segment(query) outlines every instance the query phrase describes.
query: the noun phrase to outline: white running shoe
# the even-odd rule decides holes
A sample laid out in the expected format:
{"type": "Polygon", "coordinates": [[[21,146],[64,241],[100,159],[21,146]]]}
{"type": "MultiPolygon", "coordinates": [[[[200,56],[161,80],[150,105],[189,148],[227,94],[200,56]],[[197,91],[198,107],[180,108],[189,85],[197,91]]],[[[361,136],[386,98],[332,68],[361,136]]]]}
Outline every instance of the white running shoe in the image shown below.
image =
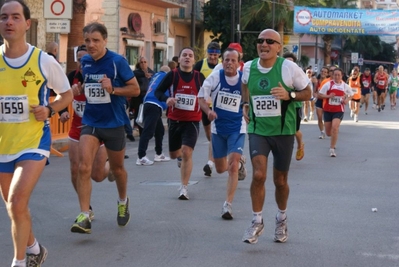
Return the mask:
{"type": "Polygon", "coordinates": [[[146,166],[153,165],[154,162],[150,160],[145,156],[144,157],[140,159],[138,158],[136,161],[136,165],[146,166]]]}
{"type": "Polygon", "coordinates": [[[159,155],[155,155],[154,157],[154,161],[157,162],[165,162],[170,161],[170,157],[165,156],[163,153],[159,155]]]}
{"type": "Polygon", "coordinates": [[[308,122],[308,119],[306,115],[303,120],[304,122],[308,122]]]}
{"type": "Polygon", "coordinates": [[[310,112],[309,117],[309,121],[312,120],[313,120],[313,114],[314,113],[310,112]]]}
{"type": "Polygon", "coordinates": [[[358,115],[354,115],[354,122],[358,122],[358,115]]]}
{"type": "Polygon", "coordinates": [[[329,152],[330,150],[330,157],[336,157],[335,149],[330,148],[329,152]]]}
{"type": "Polygon", "coordinates": [[[179,189],[180,193],[179,194],[179,198],[177,199],[184,200],[189,200],[188,191],[188,190],[187,186],[182,185],[179,189]]]}
{"type": "Polygon", "coordinates": [[[319,135],[319,139],[324,139],[325,137],[325,132],[321,132],[320,137],[319,135]]]}
{"type": "Polygon", "coordinates": [[[351,110],[350,115],[351,118],[353,118],[354,114],[353,110],[351,110]]]}

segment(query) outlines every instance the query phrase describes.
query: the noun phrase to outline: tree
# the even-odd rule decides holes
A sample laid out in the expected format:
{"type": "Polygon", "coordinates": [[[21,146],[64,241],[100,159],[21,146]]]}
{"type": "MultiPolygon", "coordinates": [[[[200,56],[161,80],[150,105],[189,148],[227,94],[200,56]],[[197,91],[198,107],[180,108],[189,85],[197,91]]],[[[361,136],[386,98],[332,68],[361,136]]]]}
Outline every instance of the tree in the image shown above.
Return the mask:
{"type": "MultiPolygon", "coordinates": [[[[224,50],[233,40],[230,39],[231,27],[231,13],[232,8],[231,4],[232,0],[210,0],[203,6],[204,18],[204,29],[210,31],[213,35],[210,37],[215,41],[222,42],[222,49],[224,50]]],[[[256,46],[255,43],[258,32],[264,28],[264,24],[263,20],[254,20],[247,25],[251,32],[252,33],[244,32],[242,35],[240,42],[244,52],[244,61],[252,59],[257,56],[256,46]]],[[[247,7],[264,1],[260,0],[242,0],[242,9],[246,9],[247,7]]]]}

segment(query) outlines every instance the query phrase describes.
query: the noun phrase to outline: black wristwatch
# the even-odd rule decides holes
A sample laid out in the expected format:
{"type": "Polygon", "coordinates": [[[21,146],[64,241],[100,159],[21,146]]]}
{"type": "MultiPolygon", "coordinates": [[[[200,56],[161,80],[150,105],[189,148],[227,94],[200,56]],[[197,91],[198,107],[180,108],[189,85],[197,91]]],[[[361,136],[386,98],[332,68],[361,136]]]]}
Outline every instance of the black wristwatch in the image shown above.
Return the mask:
{"type": "Polygon", "coordinates": [[[290,90],[289,95],[291,101],[295,101],[296,97],[296,95],[295,91],[291,91],[290,90]]]}
{"type": "Polygon", "coordinates": [[[46,108],[48,108],[50,112],[48,118],[51,118],[54,114],[55,116],[55,111],[53,109],[50,105],[47,105],[46,108]]]}

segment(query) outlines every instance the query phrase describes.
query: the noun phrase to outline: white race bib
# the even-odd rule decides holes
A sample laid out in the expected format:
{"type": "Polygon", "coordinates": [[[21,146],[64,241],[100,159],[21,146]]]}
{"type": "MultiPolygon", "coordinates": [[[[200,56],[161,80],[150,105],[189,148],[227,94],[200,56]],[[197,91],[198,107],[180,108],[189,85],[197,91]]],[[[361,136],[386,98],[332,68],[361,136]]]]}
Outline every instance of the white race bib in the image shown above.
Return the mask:
{"type": "Polygon", "coordinates": [[[103,85],[100,83],[85,83],[85,95],[88,103],[93,104],[104,104],[109,103],[111,102],[110,95],[105,89],[101,87],[103,85]]]}
{"type": "Polygon", "coordinates": [[[85,109],[86,101],[79,101],[73,100],[72,104],[75,114],[80,117],[83,117],[84,109],[85,109]]]}
{"type": "Polygon", "coordinates": [[[219,91],[218,94],[216,103],[216,107],[221,109],[224,110],[236,113],[238,114],[241,101],[241,95],[235,94],[234,94],[227,92],[219,91]]]}
{"type": "Polygon", "coordinates": [[[253,111],[256,117],[270,117],[281,116],[281,104],[280,100],[275,99],[275,97],[271,95],[265,95],[263,96],[254,96],[252,97],[252,101],[253,111]]]}
{"type": "Polygon", "coordinates": [[[378,80],[378,85],[385,85],[385,81],[384,80],[380,80],[379,82],[378,80]]]}
{"type": "Polygon", "coordinates": [[[176,94],[175,96],[177,100],[175,107],[179,109],[191,111],[194,111],[195,106],[196,102],[196,97],[195,95],[183,94],[176,94]]]}
{"type": "Polygon", "coordinates": [[[328,102],[329,100],[329,105],[337,106],[342,104],[342,97],[338,96],[333,96],[335,97],[329,98],[328,102]]]}
{"type": "Polygon", "coordinates": [[[358,88],[351,88],[353,93],[356,94],[358,93],[358,88]]]}
{"type": "Polygon", "coordinates": [[[393,87],[397,87],[398,85],[398,83],[397,82],[393,82],[392,85],[393,87]]]}
{"type": "Polygon", "coordinates": [[[369,87],[369,82],[367,81],[363,81],[363,86],[367,88],[369,87]]]}
{"type": "Polygon", "coordinates": [[[29,104],[27,95],[17,95],[19,96],[11,95],[6,96],[0,96],[0,123],[20,123],[29,121],[29,104]]]}

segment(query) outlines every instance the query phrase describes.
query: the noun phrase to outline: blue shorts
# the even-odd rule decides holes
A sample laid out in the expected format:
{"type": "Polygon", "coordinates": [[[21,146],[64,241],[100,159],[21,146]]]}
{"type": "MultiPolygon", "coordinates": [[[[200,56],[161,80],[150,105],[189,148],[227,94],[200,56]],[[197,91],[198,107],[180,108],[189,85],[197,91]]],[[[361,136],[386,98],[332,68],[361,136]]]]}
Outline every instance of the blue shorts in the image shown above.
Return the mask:
{"type": "MultiPolygon", "coordinates": [[[[0,163],[0,173],[14,173],[16,164],[21,161],[27,160],[40,161],[45,158],[47,158],[43,155],[38,153],[27,153],[20,156],[20,157],[12,161],[3,163],[0,163]]],[[[47,166],[49,163],[48,158],[46,164],[47,166]]]]}
{"type": "Polygon", "coordinates": [[[340,119],[342,121],[344,116],[344,112],[326,112],[325,110],[323,114],[324,118],[324,122],[332,122],[334,118],[335,119],[340,119]]]}
{"type": "Polygon", "coordinates": [[[243,133],[235,133],[231,134],[212,134],[212,143],[213,157],[217,159],[226,157],[229,154],[234,152],[242,155],[245,141],[245,134],[243,133]]]}

